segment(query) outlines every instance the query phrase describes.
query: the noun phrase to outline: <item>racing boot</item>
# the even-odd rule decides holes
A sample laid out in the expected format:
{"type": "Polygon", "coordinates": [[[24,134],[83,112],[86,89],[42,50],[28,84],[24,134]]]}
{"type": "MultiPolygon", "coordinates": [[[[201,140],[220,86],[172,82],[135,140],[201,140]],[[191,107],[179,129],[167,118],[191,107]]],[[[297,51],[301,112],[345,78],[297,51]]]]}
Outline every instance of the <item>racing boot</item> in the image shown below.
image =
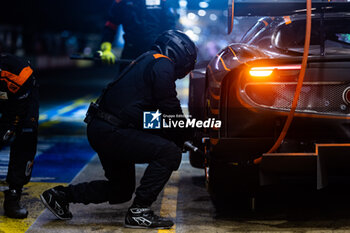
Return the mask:
{"type": "Polygon", "coordinates": [[[167,229],[171,228],[174,224],[171,220],[164,218],[162,218],[154,214],[154,213],[151,209],[147,208],[130,207],[126,215],[125,220],[125,227],[132,228],[144,228],[163,229],[167,229]]]}
{"type": "Polygon", "coordinates": [[[41,199],[43,203],[58,219],[63,220],[68,220],[72,219],[73,216],[69,209],[69,203],[67,194],[65,191],[66,187],[65,189],[63,186],[57,186],[55,187],[50,189],[43,192],[40,196],[41,199]]]}
{"type": "Polygon", "coordinates": [[[5,196],[4,205],[4,212],[6,216],[10,218],[23,219],[27,217],[28,213],[28,212],[25,208],[20,205],[21,191],[22,190],[10,189],[12,190],[8,190],[4,191],[5,196]]]}

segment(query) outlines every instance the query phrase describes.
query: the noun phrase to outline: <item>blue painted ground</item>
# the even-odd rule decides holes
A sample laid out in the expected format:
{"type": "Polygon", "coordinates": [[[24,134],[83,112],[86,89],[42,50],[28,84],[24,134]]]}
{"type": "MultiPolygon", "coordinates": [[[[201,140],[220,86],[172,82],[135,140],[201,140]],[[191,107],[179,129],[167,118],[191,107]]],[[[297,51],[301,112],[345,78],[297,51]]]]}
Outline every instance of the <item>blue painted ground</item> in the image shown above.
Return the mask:
{"type": "MultiPolygon", "coordinates": [[[[67,137],[41,138],[39,140],[37,157],[36,155],[31,181],[38,182],[69,183],[93,157],[95,153],[91,148],[85,136],[75,136],[73,137],[67,137]]],[[[0,151],[0,180],[4,180],[6,178],[8,162],[9,162],[9,146],[0,151]]]]}
{"type": "Polygon", "coordinates": [[[58,140],[50,148],[43,153],[38,155],[35,160],[32,176],[32,181],[50,182],[69,183],[82,169],[91,159],[95,153],[90,147],[86,137],[63,137],[61,138],[56,138],[53,140],[58,140]]]}

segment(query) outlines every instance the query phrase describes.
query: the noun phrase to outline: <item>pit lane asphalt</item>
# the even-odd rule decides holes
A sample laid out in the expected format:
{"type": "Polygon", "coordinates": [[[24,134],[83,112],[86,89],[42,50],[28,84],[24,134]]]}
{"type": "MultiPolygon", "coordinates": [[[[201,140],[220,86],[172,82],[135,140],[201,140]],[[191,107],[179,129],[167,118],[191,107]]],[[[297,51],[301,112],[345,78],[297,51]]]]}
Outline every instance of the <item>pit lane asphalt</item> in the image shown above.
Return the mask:
{"type": "MultiPolygon", "coordinates": [[[[176,223],[175,228],[169,231],[158,231],[162,232],[271,232],[350,232],[350,221],[348,191],[341,193],[339,190],[321,194],[301,185],[279,186],[265,192],[263,196],[257,200],[257,208],[255,212],[229,205],[229,204],[217,212],[206,190],[202,171],[191,167],[188,161],[188,155],[184,154],[180,170],[173,175],[165,189],[153,206],[155,212],[174,219],[176,223]]],[[[76,204],[70,205],[74,216],[71,221],[59,221],[46,209],[27,232],[159,232],[156,230],[138,230],[123,228],[124,215],[131,202],[120,205],[103,204],[97,205],[92,204],[88,205],[76,204]]],[[[96,156],[76,178],[72,183],[88,181],[92,179],[103,179],[103,171],[96,156]]],[[[145,165],[137,165],[137,179],[139,180],[145,169],[145,165]]]]}
{"type": "MultiPolygon", "coordinates": [[[[102,204],[98,205],[91,204],[86,206],[81,204],[74,204],[70,206],[75,218],[69,221],[59,221],[49,211],[45,210],[38,197],[40,191],[57,185],[57,183],[47,183],[43,186],[33,182],[27,191],[31,199],[24,198],[24,205],[35,205],[30,214],[34,219],[28,226],[28,232],[127,232],[345,232],[350,231],[350,205],[349,200],[350,191],[346,188],[350,186],[349,182],[341,182],[322,192],[317,192],[308,184],[298,184],[280,185],[265,189],[257,200],[257,208],[255,212],[228,203],[217,210],[214,206],[205,187],[204,171],[192,168],[188,161],[188,155],[184,154],[182,163],[178,172],[174,173],[169,182],[153,207],[156,213],[173,218],[176,223],[176,228],[167,231],[127,229],[123,227],[124,216],[130,203],[119,205],[102,204]]],[[[99,67],[87,69],[41,73],[41,87],[42,113],[57,105],[77,99],[90,94],[98,94],[102,89],[114,76],[112,68],[99,67]]],[[[71,138],[78,136],[84,136],[85,126],[81,123],[65,121],[47,125],[40,130],[41,140],[60,137],[71,138]]],[[[73,183],[88,181],[96,179],[103,179],[103,171],[96,155],[74,179],[73,183]]],[[[188,91],[185,87],[188,81],[184,80],[184,82],[179,84],[182,103],[186,103],[185,96],[188,91]]],[[[14,222],[4,218],[0,224],[10,225],[14,227],[18,226],[25,220],[19,220],[14,222]]],[[[146,166],[137,164],[137,180],[139,180],[146,166]]],[[[0,227],[0,232],[12,232],[0,227]]]]}

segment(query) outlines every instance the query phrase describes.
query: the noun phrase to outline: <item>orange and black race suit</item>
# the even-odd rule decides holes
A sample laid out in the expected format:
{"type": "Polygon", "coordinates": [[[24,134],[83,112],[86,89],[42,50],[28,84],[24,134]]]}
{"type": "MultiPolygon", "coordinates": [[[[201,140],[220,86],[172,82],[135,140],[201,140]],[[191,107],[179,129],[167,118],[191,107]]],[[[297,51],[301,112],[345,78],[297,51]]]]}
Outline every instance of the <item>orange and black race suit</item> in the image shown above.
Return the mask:
{"type": "Polygon", "coordinates": [[[0,82],[0,149],[7,144],[10,144],[10,159],[6,181],[9,185],[11,189],[20,189],[30,180],[33,163],[37,147],[38,118],[39,112],[39,101],[38,84],[33,74],[33,71],[28,62],[12,55],[0,55],[0,67],[1,71],[0,82]]]}
{"type": "Polygon", "coordinates": [[[106,23],[103,36],[103,42],[113,42],[115,37],[117,26],[122,25],[125,33],[123,37],[125,41],[124,49],[122,55],[122,59],[134,59],[149,50],[159,35],[166,30],[175,29],[176,23],[178,16],[173,5],[172,0],[115,0],[110,10],[108,20],[106,23]]]}

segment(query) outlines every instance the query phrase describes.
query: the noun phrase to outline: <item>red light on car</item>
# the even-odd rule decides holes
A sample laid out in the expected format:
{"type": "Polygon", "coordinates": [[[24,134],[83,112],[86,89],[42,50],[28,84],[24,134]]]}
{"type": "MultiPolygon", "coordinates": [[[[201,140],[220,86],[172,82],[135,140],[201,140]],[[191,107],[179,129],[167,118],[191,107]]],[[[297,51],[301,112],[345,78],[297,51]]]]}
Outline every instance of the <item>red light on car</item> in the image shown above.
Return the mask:
{"type": "Polygon", "coordinates": [[[266,77],[270,76],[273,72],[275,70],[299,70],[301,69],[301,65],[288,65],[284,66],[278,66],[260,67],[254,67],[250,69],[249,74],[253,77],[266,77]]]}
{"type": "Polygon", "coordinates": [[[346,104],[350,104],[350,87],[348,87],[344,90],[343,95],[343,100],[346,104]]]}

